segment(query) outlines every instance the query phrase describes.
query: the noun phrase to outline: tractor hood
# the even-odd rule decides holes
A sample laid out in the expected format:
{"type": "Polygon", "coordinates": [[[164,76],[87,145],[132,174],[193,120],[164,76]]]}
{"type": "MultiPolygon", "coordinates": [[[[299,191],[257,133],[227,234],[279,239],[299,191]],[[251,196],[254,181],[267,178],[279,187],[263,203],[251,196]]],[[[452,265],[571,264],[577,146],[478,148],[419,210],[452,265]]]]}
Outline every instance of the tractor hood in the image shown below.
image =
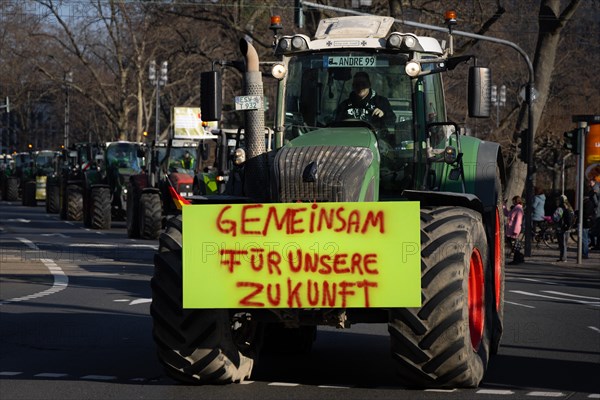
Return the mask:
{"type": "Polygon", "coordinates": [[[375,137],[370,129],[363,127],[341,128],[335,127],[311,131],[296,138],[287,145],[292,147],[305,146],[320,146],[324,145],[347,146],[362,147],[369,148],[376,145],[375,137]]]}
{"type": "Polygon", "coordinates": [[[177,187],[182,184],[193,184],[193,176],[185,173],[170,173],[169,178],[173,186],[177,187]]]}
{"type": "Polygon", "coordinates": [[[367,127],[333,127],[313,131],[296,138],[280,149],[274,159],[274,180],[272,190],[275,200],[281,202],[332,202],[355,201],[375,201],[378,197],[379,155],[375,134],[367,127]]]}

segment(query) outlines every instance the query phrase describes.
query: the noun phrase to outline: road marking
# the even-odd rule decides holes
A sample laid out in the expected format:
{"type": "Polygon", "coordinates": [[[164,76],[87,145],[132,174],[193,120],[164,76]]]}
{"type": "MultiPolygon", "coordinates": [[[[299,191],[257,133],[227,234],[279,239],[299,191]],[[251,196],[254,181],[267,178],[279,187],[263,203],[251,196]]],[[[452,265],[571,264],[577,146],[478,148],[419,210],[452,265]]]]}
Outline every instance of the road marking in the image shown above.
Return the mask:
{"type": "Polygon", "coordinates": [[[66,377],[69,375],[65,373],[39,373],[35,375],[34,376],[34,377],[45,378],[59,378],[66,377]]]}
{"type": "Polygon", "coordinates": [[[16,376],[21,374],[24,372],[20,372],[4,371],[0,371],[0,376],[16,376]]]}
{"type": "MultiPolygon", "coordinates": [[[[43,258],[39,260],[46,266],[53,277],[53,286],[50,288],[40,292],[21,297],[0,301],[0,305],[30,300],[57,293],[67,288],[69,280],[68,277],[60,267],[52,260],[43,258]]],[[[38,251],[39,249],[34,243],[27,239],[23,238],[15,238],[30,248],[38,251]]]]}
{"type": "Polygon", "coordinates": [[[576,303],[588,305],[596,305],[596,306],[600,305],[600,303],[596,301],[586,301],[566,298],[562,297],[548,296],[543,295],[524,291],[518,291],[512,290],[509,292],[513,293],[525,295],[535,297],[539,297],[548,299],[559,300],[576,303]]]}
{"type": "Polygon", "coordinates": [[[327,389],[348,389],[352,388],[352,386],[344,385],[319,385],[316,387],[327,389]]]}
{"type": "Polygon", "coordinates": [[[503,301],[508,304],[524,307],[529,308],[536,308],[533,306],[527,305],[514,302],[506,301],[507,300],[503,301]]]}
{"type": "Polygon", "coordinates": [[[588,328],[589,328],[599,333],[600,333],[600,329],[597,327],[592,326],[588,326],[588,328]]]}
{"type": "Polygon", "coordinates": [[[560,285],[557,283],[551,282],[538,279],[531,278],[517,277],[516,277],[513,279],[517,279],[529,281],[546,284],[549,285],[560,285]]]}
{"type": "Polygon", "coordinates": [[[154,250],[158,250],[158,245],[144,244],[121,244],[99,243],[75,243],[73,244],[69,244],[69,247],[73,247],[77,248],[81,247],[88,248],[141,248],[146,248],[154,250]]]}
{"type": "Polygon", "coordinates": [[[561,392],[548,392],[534,391],[526,394],[528,396],[548,397],[563,397],[566,395],[561,392]]]}
{"type": "Polygon", "coordinates": [[[87,375],[82,377],[79,379],[92,380],[96,380],[105,381],[112,380],[116,380],[117,378],[116,376],[96,375],[87,375]]]}
{"type": "Polygon", "coordinates": [[[137,299],[130,302],[129,305],[134,305],[147,303],[151,303],[152,301],[152,299],[150,298],[139,298],[141,299],[137,299]]]}
{"type": "Polygon", "coordinates": [[[478,394],[482,394],[501,395],[510,395],[514,394],[514,392],[509,390],[488,389],[481,389],[476,392],[478,394]]]}
{"type": "Polygon", "coordinates": [[[426,389],[423,391],[430,392],[447,393],[451,393],[456,391],[457,389],[455,388],[453,389],[426,389]]]}
{"type": "Polygon", "coordinates": [[[296,383],[275,382],[274,382],[272,382],[267,385],[272,386],[276,386],[289,387],[293,387],[300,386],[300,384],[296,383]]]}
{"type": "Polygon", "coordinates": [[[48,237],[54,237],[69,238],[70,236],[65,235],[61,233],[52,233],[50,234],[41,234],[41,236],[48,237]]]}
{"type": "Polygon", "coordinates": [[[21,218],[17,218],[15,219],[7,219],[6,222],[15,222],[28,223],[32,221],[25,219],[21,218]]]}
{"type": "Polygon", "coordinates": [[[590,394],[588,397],[588,398],[599,399],[600,399],[600,394],[590,394]]]}
{"type": "Polygon", "coordinates": [[[564,296],[580,298],[585,299],[589,299],[597,301],[600,301],[600,298],[596,297],[583,296],[579,295],[570,294],[561,292],[551,291],[542,291],[542,292],[550,294],[560,295],[564,296]]]}

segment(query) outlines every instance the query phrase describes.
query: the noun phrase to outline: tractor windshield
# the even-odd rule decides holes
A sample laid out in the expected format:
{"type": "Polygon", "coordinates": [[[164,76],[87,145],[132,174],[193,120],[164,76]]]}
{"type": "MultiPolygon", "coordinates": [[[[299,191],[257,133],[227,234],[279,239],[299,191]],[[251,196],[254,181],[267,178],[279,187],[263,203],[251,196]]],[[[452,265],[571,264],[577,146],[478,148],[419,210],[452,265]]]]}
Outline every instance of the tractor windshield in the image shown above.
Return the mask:
{"type": "Polygon", "coordinates": [[[348,119],[359,119],[369,123],[379,132],[385,132],[394,136],[394,146],[413,140],[412,129],[412,110],[411,81],[405,72],[405,57],[393,54],[375,54],[355,52],[346,52],[331,54],[315,54],[293,57],[289,62],[286,92],[286,138],[291,139],[305,131],[327,126],[336,121],[348,119]]]}
{"type": "Polygon", "coordinates": [[[119,169],[119,172],[128,172],[123,170],[131,170],[139,173],[142,160],[138,156],[139,145],[134,143],[127,143],[119,142],[117,143],[111,143],[106,150],[106,158],[109,167],[115,167],[119,169]]]}
{"type": "Polygon", "coordinates": [[[193,175],[196,162],[195,149],[188,147],[171,147],[170,151],[169,160],[169,172],[175,172],[184,173],[189,175],[193,175]]]}

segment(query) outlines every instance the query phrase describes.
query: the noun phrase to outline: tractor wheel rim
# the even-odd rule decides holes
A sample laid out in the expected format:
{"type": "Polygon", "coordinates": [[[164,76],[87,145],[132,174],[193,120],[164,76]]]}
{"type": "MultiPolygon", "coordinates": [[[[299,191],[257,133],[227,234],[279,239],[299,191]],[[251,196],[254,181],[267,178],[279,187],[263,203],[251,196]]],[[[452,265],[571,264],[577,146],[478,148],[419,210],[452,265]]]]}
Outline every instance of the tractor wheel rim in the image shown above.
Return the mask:
{"type": "Polygon", "coordinates": [[[480,344],[483,336],[484,320],[484,292],[483,262],[479,250],[475,248],[471,254],[468,285],[468,296],[469,326],[471,343],[474,350],[478,350],[480,344]]]}
{"type": "Polygon", "coordinates": [[[494,279],[495,307],[498,312],[500,309],[501,298],[502,270],[502,255],[501,240],[503,240],[501,236],[500,221],[499,211],[497,207],[496,212],[496,216],[494,240],[494,279]]]}

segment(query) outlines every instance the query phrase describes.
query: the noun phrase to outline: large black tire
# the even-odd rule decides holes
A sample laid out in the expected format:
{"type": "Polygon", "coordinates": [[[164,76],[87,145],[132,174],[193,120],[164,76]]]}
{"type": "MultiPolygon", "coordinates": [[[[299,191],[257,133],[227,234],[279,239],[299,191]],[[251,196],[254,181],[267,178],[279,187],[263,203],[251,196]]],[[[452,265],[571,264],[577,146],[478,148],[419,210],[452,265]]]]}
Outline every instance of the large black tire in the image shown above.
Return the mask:
{"type": "Polygon", "coordinates": [[[65,215],[67,220],[72,221],[81,221],[83,218],[83,196],[81,187],[74,185],[68,185],[66,189],[65,210],[65,215]]]}
{"type": "Polygon", "coordinates": [[[109,189],[105,187],[93,187],[91,190],[91,227],[95,229],[110,229],[111,225],[111,201],[109,189]]]}
{"type": "Polygon", "coordinates": [[[55,184],[51,184],[46,186],[46,213],[59,213],[60,209],[60,190],[59,186],[55,184]]]}
{"type": "Polygon", "coordinates": [[[491,321],[491,331],[490,354],[497,354],[498,352],[504,328],[504,310],[505,276],[505,236],[503,212],[502,208],[503,200],[503,190],[499,170],[497,170],[495,187],[496,205],[495,209],[484,216],[484,221],[489,241],[489,251],[491,264],[486,278],[487,285],[486,290],[487,297],[486,302],[488,306],[488,320],[491,321]]]}
{"type": "Polygon", "coordinates": [[[139,205],[139,224],[140,236],[145,239],[156,239],[159,237],[162,227],[162,203],[159,193],[150,192],[148,193],[141,193],[139,205]]]}
{"type": "Polygon", "coordinates": [[[486,308],[485,277],[488,264],[488,245],[481,216],[475,211],[460,207],[434,207],[421,210],[421,230],[422,306],[418,308],[403,308],[390,310],[389,330],[391,337],[392,356],[395,360],[401,383],[408,387],[477,387],[481,381],[487,367],[489,352],[489,333],[486,308]]]}
{"type": "Polygon", "coordinates": [[[22,206],[35,207],[37,206],[36,193],[36,181],[28,181],[23,184],[22,206]]]}
{"type": "Polygon", "coordinates": [[[157,348],[158,357],[169,375],[175,379],[190,383],[222,384],[242,381],[250,376],[255,356],[258,351],[254,344],[254,339],[260,338],[260,333],[253,321],[246,319],[239,319],[234,325],[228,309],[182,309],[182,224],[181,215],[168,220],[166,230],[159,237],[159,250],[154,259],[155,269],[151,282],[152,294],[151,313],[153,320],[153,335],[157,348]]]}
{"type": "Polygon", "coordinates": [[[137,238],[140,236],[139,223],[139,196],[135,187],[131,183],[128,186],[126,205],[126,218],[127,234],[129,238],[137,238]]]}
{"type": "Polygon", "coordinates": [[[4,199],[8,201],[17,201],[18,199],[18,179],[15,177],[7,177],[5,183],[5,192],[3,192],[4,199]]]}

